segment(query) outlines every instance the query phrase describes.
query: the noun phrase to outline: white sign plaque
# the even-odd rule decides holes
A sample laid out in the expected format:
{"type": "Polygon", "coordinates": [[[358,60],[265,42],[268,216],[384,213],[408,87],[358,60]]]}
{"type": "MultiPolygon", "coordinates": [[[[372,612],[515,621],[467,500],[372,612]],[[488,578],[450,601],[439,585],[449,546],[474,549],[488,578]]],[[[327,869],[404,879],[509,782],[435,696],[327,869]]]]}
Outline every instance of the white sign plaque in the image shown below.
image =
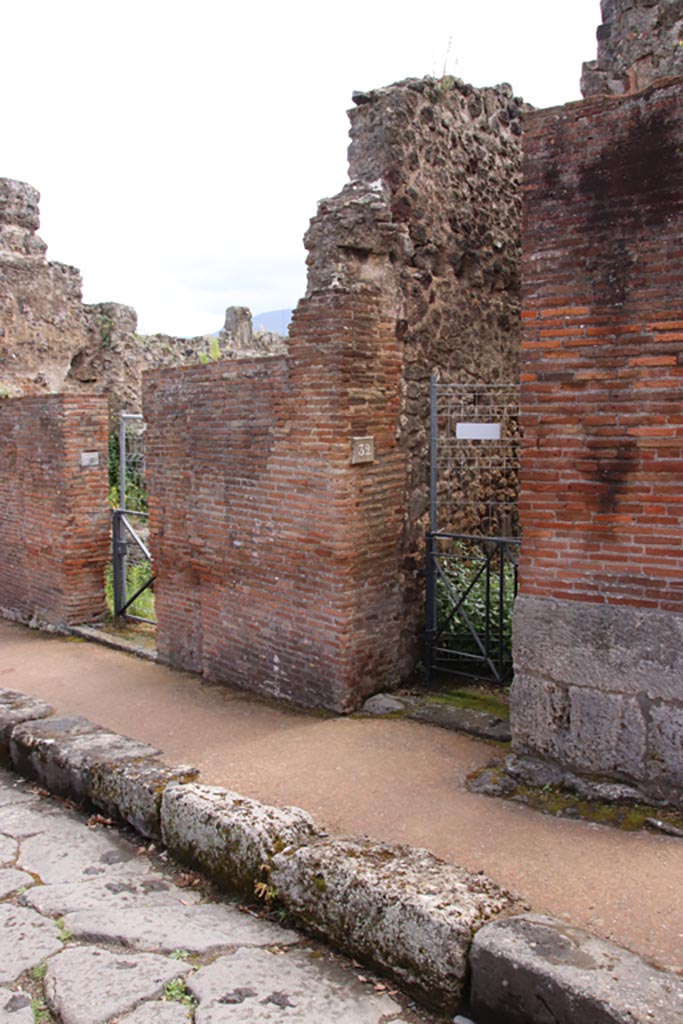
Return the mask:
{"type": "Polygon", "coordinates": [[[365,436],[363,437],[352,437],[351,442],[351,464],[357,464],[370,463],[375,461],[374,440],[374,436],[365,436]]]}
{"type": "Polygon", "coordinates": [[[456,438],[459,440],[480,440],[497,441],[501,439],[501,423],[471,422],[459,422],[456,426],[456,438]]]}
{"type": "Polygon", "coordinates": [[[80,454],[80,465],[82,468],[95,467],[99,466],[99,452],[95,451],[82,451],[80,454]]]}

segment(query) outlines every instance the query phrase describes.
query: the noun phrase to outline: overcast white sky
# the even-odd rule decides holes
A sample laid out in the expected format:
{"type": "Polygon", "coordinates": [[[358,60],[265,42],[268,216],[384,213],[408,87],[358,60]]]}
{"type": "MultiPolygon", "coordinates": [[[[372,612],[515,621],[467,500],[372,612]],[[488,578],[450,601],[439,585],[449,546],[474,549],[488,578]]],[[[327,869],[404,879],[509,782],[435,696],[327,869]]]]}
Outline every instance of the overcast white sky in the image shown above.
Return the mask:
{"type": "Polygon", "coordinates": [[[171,0],[17,0],[2,9],[3,51],[0,72],[3,113],[0,140],[0,176],[25,180],[41,190],[41,235],[49,246],[48,257],[78,266],[83,273],[85,302],[118,301],[136,307],[141,331],[192,335],[218,330],[227,305],[248,305],[255,312],[293,306],[305,290],[305,254],[301,239],[319,198],[337,193],[346,181],[347,116],[352,91],[382,86],[406,77],[451,73],[480,86],[509,81],[517,94],[539,107],[578,100],[581,63],[596,56],[595,32],[600,20],[599,0],[381,0],[333,4],[318,0],[188,0],[184,4],[171,0]]]}

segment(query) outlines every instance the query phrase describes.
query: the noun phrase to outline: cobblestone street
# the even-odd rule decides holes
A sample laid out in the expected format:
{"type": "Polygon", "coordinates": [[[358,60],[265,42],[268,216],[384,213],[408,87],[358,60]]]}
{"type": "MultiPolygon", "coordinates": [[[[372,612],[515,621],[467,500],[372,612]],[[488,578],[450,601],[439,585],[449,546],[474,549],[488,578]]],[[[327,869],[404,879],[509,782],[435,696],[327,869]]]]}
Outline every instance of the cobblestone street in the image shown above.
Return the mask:
{"type": "Polygon", "coordinates": [[[198,879],[164,863],[164,855],[133,842],[100,818],[91,818],[37,792],[35,788],[6,772],[0,772],[0,1024],[49,1024],[182,1024],[192,1019],[198,1024],[256,1024],[286,1021],[295,1024],[317,1024],[337,1020],[346,1024],[415,1024],[435,1020],[407,1006],[405,1000],[374,976],[304,940],[299,934],[208,893],[197,885],[198,879]]]}

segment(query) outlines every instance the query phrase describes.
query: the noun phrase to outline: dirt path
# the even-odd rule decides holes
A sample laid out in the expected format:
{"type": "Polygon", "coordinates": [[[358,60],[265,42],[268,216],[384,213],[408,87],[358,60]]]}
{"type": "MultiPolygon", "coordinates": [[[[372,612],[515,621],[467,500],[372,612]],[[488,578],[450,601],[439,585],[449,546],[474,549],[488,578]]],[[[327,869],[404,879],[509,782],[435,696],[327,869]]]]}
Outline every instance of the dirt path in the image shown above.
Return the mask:
{"type": "Polygon", "coordinates": [[[459,735],[411,721],[343,718],[297,712],[263,703],[236,691],[204,685],[197,678],[82,641],[49,636],[0,620],[0,685],[47,699],[61,713],[80,713],[99,724],[159,746],[169,762],[192,763],[201,769],[203,783],[219,784],[270,803],[301,805],[334,833],[366,833],[375,838],[425,847],[447,860],[485,872],[526,899],[535,910],[548,912],[606,936],[665,966],[683,972],[683,840],[642,833],[625,833],[603,826],[545,816],[519,805],[470,794],[463,787],[465,775],[492,756],[491,747],[459,735]]]}

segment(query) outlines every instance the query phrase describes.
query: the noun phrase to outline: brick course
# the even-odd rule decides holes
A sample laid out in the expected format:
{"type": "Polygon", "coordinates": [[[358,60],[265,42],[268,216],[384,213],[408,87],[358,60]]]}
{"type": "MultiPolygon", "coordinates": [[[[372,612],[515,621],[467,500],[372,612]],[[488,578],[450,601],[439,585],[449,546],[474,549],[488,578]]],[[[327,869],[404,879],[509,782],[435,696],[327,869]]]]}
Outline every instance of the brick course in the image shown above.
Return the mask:
{"type": "Polygon", "coordinates": [[[109,516],[107,498],[108,415],[106,399],[99,396],[56,395],[0,400],[0,558],[0,613],[17,620],[60,628],[97,617],[105,611],[104,571],[110,552],[109,516]],[[81,452],[97,452],[99,465],[81,467],[81,452]]]}

